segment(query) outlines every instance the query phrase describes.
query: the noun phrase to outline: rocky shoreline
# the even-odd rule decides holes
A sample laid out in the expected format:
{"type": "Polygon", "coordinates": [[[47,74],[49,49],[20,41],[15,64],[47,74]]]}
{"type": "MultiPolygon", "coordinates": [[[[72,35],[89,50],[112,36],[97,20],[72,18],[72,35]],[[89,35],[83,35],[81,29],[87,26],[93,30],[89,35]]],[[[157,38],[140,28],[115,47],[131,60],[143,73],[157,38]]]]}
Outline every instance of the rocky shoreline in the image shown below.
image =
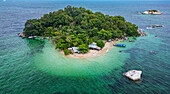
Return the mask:
{"type": "Polygon", "coordinates": [[[163,25],[151,25],[153,29],[154,28],[159,27],[163,27],[163,25]]]}
{"type": "Polygon", "coordinates": [[[19,33],[17,34],[18,36],[23,38],[23,39],[27,37],[25,36],[24,32],[19,33]]]}
{"type": "Polygon", "coordinates": [[[138,29],[138,31],[141,37],[142,36],[147,36],[147,34],[140,29],[138,29]]]}
{"type": "Polygon", "coordinates": [[[157,15],[161,15],[162,13],[162,12],[155,10],[148,10],[140,13],[145,14],[157,15]]]}

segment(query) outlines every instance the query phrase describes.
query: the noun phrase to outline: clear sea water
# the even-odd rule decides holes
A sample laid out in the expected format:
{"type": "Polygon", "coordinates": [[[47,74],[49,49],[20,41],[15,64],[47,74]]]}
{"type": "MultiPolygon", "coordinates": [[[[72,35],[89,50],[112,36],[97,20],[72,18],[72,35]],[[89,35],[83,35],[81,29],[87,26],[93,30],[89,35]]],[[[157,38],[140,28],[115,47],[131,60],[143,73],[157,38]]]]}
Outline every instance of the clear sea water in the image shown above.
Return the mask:
{"type": "Polygon", "coordinates": [[[170,94],[170,1],[149,1],[137,2],[133,1],[129,2],[113,1],[52,1],[16,1],[12,0],[5,2],[0,1],[0,94],[59,94],[108,94],[170,94]],[[95,58],[79,59],[67,58],[54,49],[54,45],[49,40],[41,41],[22,39],[15,34],[23,31],[24,25],[28,19],[39,18],[45,14],[66,7],[67,5],[78,6],[76,7],[82,6],[95,12],[98,11],[112,16],[119,15],[124,16],[128,22],[129,21],[137,25],[149,35],[145,37],[140,37],[134,42],[125,42],[127,46],[126,48],[114,48],[104,55],[95,58]],[[141,70],[143,71],[142,80],[138,82],[134,82],[121,75],[125,72],[132,69],[141,70]],[[162,11],[163,15],[142,15],[138,13],[149,9],[156,9],[162,11]],[[146,30],[146,27],[154,24],[163,25],[165,27],[146,30]],[[157,54],[150,54],[149,51],[155,51],[157,54]],[[119,53],[120,49],[124,52],[119,53]]]}

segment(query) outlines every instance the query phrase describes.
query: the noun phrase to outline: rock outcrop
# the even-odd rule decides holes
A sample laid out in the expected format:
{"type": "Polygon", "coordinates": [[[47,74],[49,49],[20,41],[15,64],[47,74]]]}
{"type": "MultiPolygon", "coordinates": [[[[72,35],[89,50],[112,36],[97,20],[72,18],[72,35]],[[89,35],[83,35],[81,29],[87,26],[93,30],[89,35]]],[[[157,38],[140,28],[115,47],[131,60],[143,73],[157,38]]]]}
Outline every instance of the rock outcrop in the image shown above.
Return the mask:
{"type": "Polygon", "coordinates": [[[148,10],[144,12],[142,12],[142,14],[146,14],[157,15],[161,15],[162,13],[162,12],[155,10],[148,10]]]}
{"type": "Polygon", "coordinates": [[[163,25],[151,25],[153,29],[154,28],[159,27],[163,27],[163,25]]]}
{"type": "Polygon", "coordinates": [[[147,36],[147,35],[144,31],[143,33],[141,29],[138,29],[138,31],[141,37],[142,36],[147,36]]]}
{"type": "Polygon", "coordinates": [[[132,70],[127,72],[124,74],[124,75],[131,80],[136,81],[140,80],[141,78],[142,71],[132,70]]]}
{"type": "Polygon", "coordinates": [[[26,38],[25,34],[23,33],[25,32],[20,32],[22,33],[18,33],[19,36],[23,38],[26,38]]]}

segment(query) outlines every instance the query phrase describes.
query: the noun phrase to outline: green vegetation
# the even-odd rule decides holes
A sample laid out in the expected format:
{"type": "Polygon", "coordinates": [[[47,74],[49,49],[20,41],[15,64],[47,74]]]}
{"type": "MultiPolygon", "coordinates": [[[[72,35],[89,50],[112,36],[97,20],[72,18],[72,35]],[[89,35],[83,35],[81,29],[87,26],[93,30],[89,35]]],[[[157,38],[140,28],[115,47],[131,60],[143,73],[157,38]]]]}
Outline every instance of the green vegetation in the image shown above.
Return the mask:
{"type": "Polygon", "coordinates": [[[156,10],[151,10],[154,12],[159,12],[156,10]]]}
{"type": "Polygon", "coordinates": [[[105,46],[105,42],[101,40],[98,40],[97,42],[97,46],[103,48],[105,46]]]}
{"type": "Polygon", "coordinates": [[[134,40],[136,40],[136,37],[133,37],[134,40]]]}
{"type": "Polygon", "coordinates": [[[70,50],[64,50],[64,54],[66,55],[73,54],[70,50]]]}
{"type": "Polygon", "coordinates": [[[81,52],[79,53],[87,53],[89,50],[89,48],[87,44],[81,44],[83,45],[79,45],[79,49],[77,49],[81,52]]]}
{"type": "Polygon", "coordinates": [[[51,37],[54,41],[56,45],[56,48],[63,50],[68,48],[69,47],[81,47],[78,49],[82,52],[88,52],[87,45],[88,45],[95,41],[100,40],[107,40],[111,39],[122,38],[124,33],[128,36],[139,36],[139,34],[137,31],[138,27],[136,25],[129,22],[126,22],[125,18],[120,16],[114,16],[105,15],[100,12],[96,12],[94,13],[90,10],[80,7],[75,7],[67,6],[66,8],[58,10],[59,11],[50,12],[49,14],[45,14],[44,16],[39,19],[31,19],[26,22],[25,25],[24,31],[27,37],[30,36],[40,36],[51,37]]]}

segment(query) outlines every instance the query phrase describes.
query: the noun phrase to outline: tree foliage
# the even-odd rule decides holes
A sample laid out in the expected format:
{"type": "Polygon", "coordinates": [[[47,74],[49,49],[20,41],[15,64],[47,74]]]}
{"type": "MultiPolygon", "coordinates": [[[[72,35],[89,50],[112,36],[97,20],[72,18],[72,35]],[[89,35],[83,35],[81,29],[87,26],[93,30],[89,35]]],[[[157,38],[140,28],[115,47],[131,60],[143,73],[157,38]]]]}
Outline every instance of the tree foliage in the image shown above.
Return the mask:
{"type": "Polygon", "coordinates": [[[89,50],[89,48],[87,44],[81,44],[83,45],[79,45],[79,49],[77,49],[81,52],[79,53],[87,53],[89,50]]]}
{"type": "Polygon", "coordinates": [[[73,54],[70,50],[64,50],[64,54],[66,55],[73,54]]]}
{"type": "Polygon", "coordinates": [[[33,35],[40,36],[44,36],[51,37],[55,40],[56,44],[56,48],[58,48],[62,50],[66,49],[69,47],[77,46],[84,44],[88,45],[89,44],[97,40],[106,40],[118,38],[122,38],[124,33],[128,36],[139,36],[139,34],[137,31],[138,27],[136,25],[129,22],[126,22],[125,18],[120,16],[114,16],[105,15],[100,12],[96,12],[94,13],[90,10],[85,10],[87,9],[81,7],[77,7],[67,6],[66,8],[58,10],[59,11],[50,12],[49,14],[45,14],[44,16],[39,19],[32,19],[28,20],[25,24],[24,33],[25,31],[26,36],[35,36],[33,35]]]}
{"type": "Polygon", "coordinates": [[[105,42],[101,40],[98,40],[97,42],[97,46],[101,47],[102,49],[105,45],[105,42]]]}

